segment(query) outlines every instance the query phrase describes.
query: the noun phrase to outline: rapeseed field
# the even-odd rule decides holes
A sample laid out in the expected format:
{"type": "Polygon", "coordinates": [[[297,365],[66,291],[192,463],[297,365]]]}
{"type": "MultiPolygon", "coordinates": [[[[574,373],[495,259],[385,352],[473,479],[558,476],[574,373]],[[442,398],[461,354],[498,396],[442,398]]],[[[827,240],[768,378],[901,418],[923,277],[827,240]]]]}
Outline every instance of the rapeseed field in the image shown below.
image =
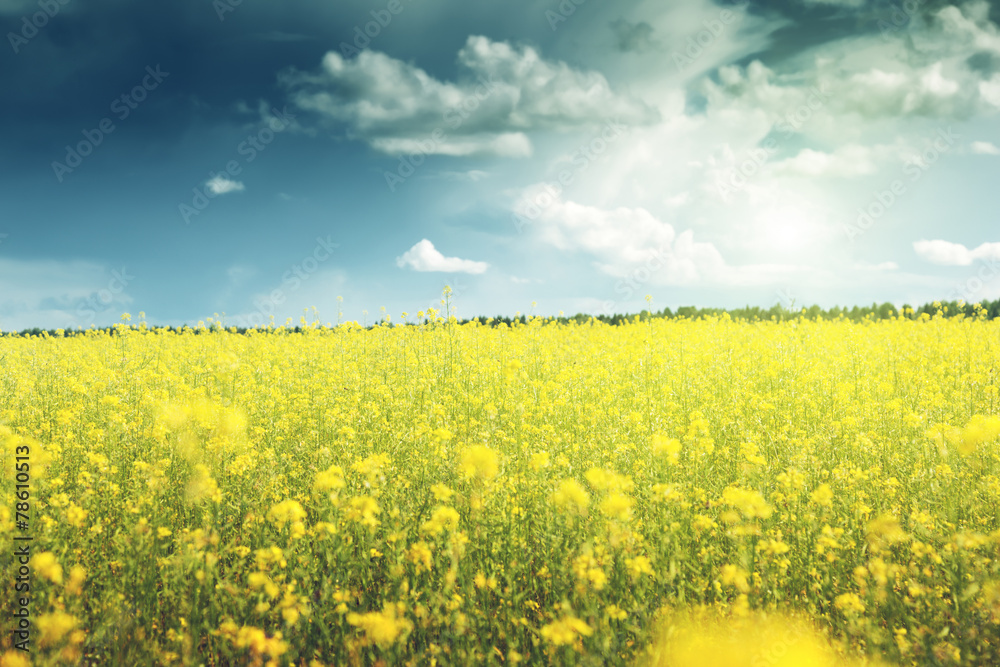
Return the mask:
{"type": "Polygon", "coordinates": [[[431,311],[409,325],[281,327],[241,334],[215,323],[177,332],[131,324],[71,337],[0,337],[0,448],[3,466],[0,532],[4,536],[1,665],[515,665],[1000,665],[1000,320],[943,316],[877,321],[741,321],[728,318],[631,321],[620,326],[535,319],[516,325],[461,324],[431,311]],[[14,593],[22,562],[11,554],[28,547],[28,593],[14,593]],[[30,613],[28,652],[17,647],[20,613],[30,613]]]}

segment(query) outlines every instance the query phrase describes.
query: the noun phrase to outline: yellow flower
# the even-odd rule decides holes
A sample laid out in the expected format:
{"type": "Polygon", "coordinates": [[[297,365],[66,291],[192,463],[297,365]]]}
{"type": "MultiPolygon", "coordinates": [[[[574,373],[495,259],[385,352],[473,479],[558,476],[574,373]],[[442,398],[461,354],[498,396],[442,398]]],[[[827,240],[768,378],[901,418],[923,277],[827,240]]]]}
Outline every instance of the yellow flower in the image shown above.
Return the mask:
{"type": "Polygon", "coordinates": [[[768,519],[772,514],[773,510],[758,491],[751,489],[746,489],[736,486],[730,486],[723,490],[722,499],[723,503],[740,510],[746,518],[755,518],[768,519]]]}
{"type": "Polygon", "coordinates": [[[83,566],[77,565],[73,565],[70,570],[70,575],[69,580],[66,585],[66,591],[71,594],[76,595],[80,594],[87,575],[87,571],[83,566]]]}
{"type": "Polygon", "coordinates": [[[550,462],[550,454],[547,452],[540,452],[532,455],[529,464],[532,469],[537,472],[538,471],[549,466],[550,462]]]}
{"type": "Polygon", "coordinates": [[[821,555],[826,553],[826,557],[829,562],[836,560],[836,556],[833,551],[841,549],[843,545],[838,541],[844,535],[844,528],[834,528],[828,525],[824,525],[821,531],[821,535],[817,540],[816,553],[821,555]]]}
{"type": "Polygon", "coordinates": [[[352,465],[352,469],[365,476],[368,483],[372,484],[378,481],[385,481],[384,470],[389,465],[389,457],[385,454],[374,454],[352,465]]]}
{"type": "Polygon", "coordinates": [[[593,467],[586,471],[585,477],[593,489],[597,491],[603,491],[614,490],[627,492],[632,490],[635,486],[629,477],[621,475],[615,472],[605,470],[597,467],[593,467]]]}
{"type": "Polygon", "coordinates": [[[846,593],[836,597],[835,602],[835,606],[847,615],[860,614],[865,611],[865,606],[857,594],[851,593],[846,593]]]}
{"type": "Polygon", "coordinates": [[[581,513],[588,507],[590,501],[590,497],[586,490],[575,480],[571,479],[567,479],[560,482],[557,489],[552,496],[553,502],[561,509],[567,509],[581,513]]]}
{"type": "Polygon", "coordinates": [[[457,527],[460,519],[458,512],[453,507],[443,506],[438,506],[432,513],[430,520],[426,521],[421,527],[422,532],[435,536],[439,535],[446,530],[451,530],[457,527]]]}
{"type": "Polygon", "coordinates": [[[684,499],[684,494],[678,489],[676,485],[670,484],[657,483],[652,485],[650,489],[653,500],[657,502],[672,501],[680,501],[684,499]]]}
{"type": "Polygon", "coordinates": [[[301,538],[305,533],[305,528],[302,519],[306,518],[306,513],[301,504],[294,500],[288,499],[272,506],[268,513],[268,516],[277,528],[290,523],[290,534],[293,539],[301,538]]]}
{"type": "Polygon", "coordinates": [[[712,518],[701,514],[697,514],[692,521],[692,525],[695,531],[699,533],[717,527],[717,523],[712,518]]]}
{"type": "Polygon", "coordinates": [[[56,560],[55,555],[51,552],[46,551],[37,554],[31,558],[31,562],[32,568],[42,576],[54,583],[61,584],[63,580],[63,571],[61,566],[56,560]]]}
{"type": "Polygon", "coordinates": [[[650,561],[648,557],[639,555],[634,558],[626,558],[625,563],[626,567],[633,577],[638,578],[644,575],[654,576],[654,572],[650,561]]]}
{"type": "Polygon", "coordinates": [[[958,452],[964,456],[974,453],[981,444],[995,440],[1000,434],[1000,416],[988,416],[977,415],[972,418],[967,426],[961,432],[959,436],[958,452]]]}
{"type": "Polygon", "coordinates": [[[806,479],[805,475],[796,469],[791,468],[777,476],[777,480],[782,487],[788,492],[800,490],[804,488],[806,479]]]}
{"type": "Polygon", "coordinates": [[[476,478],[486,481],[493,479],[499,472],[497,453],[493,450],[484,446],[477,445],[466,448],[462,453],[460,467],[462,474],[467,478],[476,478]]]}
{"type": "Polygon", "coordinates": [[[665,457],[670,464],[677,464],[679,461],[679,455],[682,446],[680,440],[673,438],[668,438],[660,434],[655,434],[652,439],[652,450],[654,455],[665,457]]]}
{"type": "Polygon", "coordinates": [[[831,507],[834,495],[830,486],[824,483],[820,485],[817,489],[810,494],[810,502],[815,505],[825,507],[831,507]]]}
{"type": "Polygon", "coordinates": [[[450,441],[454,437],[452,432],[445,428],[439,428],[434,430],[431,434],[433,441],[438,443],[450,441]]]}
{"type": "Polygon", "coordinates": [[[268,596],[272,599],[276,598],[280,593],[280,589],[271,579],[267,574],[260,572],[253,572],[248,577],[248,582],[251,588],[255,590],[259,590],[263,589],[268,596]]]}
{"type": "Polygon", "coordinates": [[[760,546],[766,555],[771,556],[781,555],[789,552],[790,548],[788,545],[780,540],[774,539],[762,541],[760,546]]]}
{"type": "Polygon", "coordinates": [[[369,642],[385,647],[390,646],[403,636],[409,633],[414,626],[407,618],[398,616],[396,609],[393,605],[387,605],[382,612],[370,612],[362,614],[354,613],[349,613],[346,618],[349,624],[361,628],[369,642]]]}
{"type": "Polygon", "coordinates": [[[624,620],[628,616],[627,612],[626,612],[617,606],[612,604],[605,608],[605,614],[610,618],[614,620],[624,620]]]}
{"type": "Polygon", "coordinates": [[[669,622],[665,622],[653,649],[658,658],[655,664],[664,667],[758,667],[850,667],[862,665],[862,660],[853,660],[839,652],[823,634],[811,624],[795,619],[769,613],[767,615],[738,610],[746,601],[746,595],[740,595],[734,603],[734,613],[726,617],[715,616],[710,608],[670,615],[669,622]]]}
{"type": "Polygon", "coordinates": [[[35,623],[40,632],[39,644],[44,647],[56,644],[68,633],[76,627],[78,623],[78,619],[74,616],[58,611],[41,615],[36,619],[35,623]]]}
{"type": "Polygon", "coordinates": [[[257,656],[267,655],[276,658],[287,652],[288,646],[283,640],[281,632],[276,632],[272,637],[268,637],[262,629],[250,626],[243,626],[230,638],[238,648],[249,648],[252,655],[257,656]]]}
{"type": "Polygon", "coordinates": [[[606,584],[608,579],[601,562],[595,555],[593,550],[588,548],[585,552],[574,559],[572,566],[574,573],[584,588],[588,585],[596,591],[602,590],[606,584]]]}
{"type": "Polygon", "coordinates": [[[195,471],[188,484],[187,491],[187,497],[190,502],[199,502],[207,498],[216,504],[222,501],[222,494],[216,482],[213,478],[208,467],[202,464],[197,464],[193,467],[195,471]]]}
{"type": "Polygon", "coordinates": [[[603,499],[601,503],[601,512],[610,518],[623,521],[627,521],[631,518],[632,512],[633,501],[630,497],[618,492],[613,492],[603,499]]]}
{"type": "Polygon", "coordinates": [[[407,552],[407,559],[411,561],[416,567],[418,573],[422,570],[430,570],[432,566],[432,550],[425,542],[421,541],[410,546],[407,552]]]}
{"type": "Polygon", "coordinates": [[[742,593],[747,593],[750,589],[748,581],[748,573],[738,566],[727,564],[722,567],[720,573],[720,580],[723,585],[733,587],[742,593]]]}
{"type": "Polygon", "coordinates": [[[264,569],[273,564],[277,564],[282,569],[287,566],[287,562],[284,556],[282,549],[273,545],[266,548],[258,549],[255,554],[256,562],[258,569],[264,569]]]}
{"type": "Polygon", "coordinates": [[[344,472],[340,466],[336,465],[332,465],[327,469],[317,474],[313,484],[313,490],[317,493],[333,493],[345,487],[344,472]]]}
{"type": "Polygon", "coordinates": [[[72,526],[78,528],[82,527],[88,514],[88,511],[71,502],[65,510],[66,521],[72,526]]]}
{"type": "Polygon", "coordinates": [[[373,498],[369,496],[360,496],[351,498],[350,503],[350,507],[345,517],[349,520],[355,521],[374,530],[381,523],[376,517],[381,511],[377,501],[373,498]]]}
{"type": "Polygon", "coordinates": [[[15,649],[10,649],[10,650],[1,655],[0,656],[0,667],[31,667],[31,661],[27,656],[31,654],[15,649]]]}
{"type": "Polygon", "coordinates": [[[436,501],[441,502],[448,502],[454,494],[454,491],[444,484],[440,483],[436,483],[431,486],[431,491],[436,501]]]}
{"type": "Polygon", "coordinates": [[[300,521],[307,515],[300,503],[294,500],[286,500],[272,506],[268,513],[269,518],[277,524],[281,525],[291,522],[300,521]]]}
{"type": "Polygon", "coordinates": [[[567,615],[542,627],[540,633],[542,637],[557,646],[567,645],[573,643],[579,635],[588,637],[593,634],[593,630],[582,620],[572,615],[567,615]]]}
{"type": "Polygon", "coordinates": [[[867,538],[869,543],[873,550],[878,551],[882,550],[891,545],[908,540],[908,535],[903,531],[897,519],[890,515],[883,515],[868,523],[867,530],[867,538]]]}

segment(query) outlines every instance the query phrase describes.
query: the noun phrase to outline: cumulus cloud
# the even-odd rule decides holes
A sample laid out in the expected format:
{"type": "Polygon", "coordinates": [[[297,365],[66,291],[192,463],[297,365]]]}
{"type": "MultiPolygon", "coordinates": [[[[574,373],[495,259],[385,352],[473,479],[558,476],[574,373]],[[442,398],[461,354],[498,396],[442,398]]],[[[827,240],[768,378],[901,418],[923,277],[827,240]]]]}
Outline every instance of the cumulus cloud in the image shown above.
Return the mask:
{"type": "Polygon", "coordinates": [[[930,263],[945,266],[969,266],[978,260],[989,261],[995,261],[1000,260],[1000,242],[992,243],[984,243],[974,249],[970,249],[963,245],[942,240],[921,240],[914,242],[914,249],[919,256],[930,263]]]}
{"type": "Polygon", "coordinates": [[[973,153],[987,155],[1000,155],[1000,149],[994,143],[983,141],[976,141],[971,143],[970,147],[973,153]]]}
{"type": "Polygon", "coordinates": [[[482,274],[487,270],[489,265],[485,262],[463,259],[456,257],[446,257],[436,249],[432,242],[426,239],[422,239],[401,256],[396,259],[397,266],[423,272],[446,272],[476,274],[482,274]]]}
{"type": "Polygon", "coordinates": [[[720,68],[716,80],[705,81],[704,92],[711,106],[718,109],[754,110],[776,121],[807,102],[817,89],[824,93],[812,110],[833,117],[845,115],[872,121],[885,118],[916,117],[962,119],[994,113],[1000,105],[1000,74],[980,64],[984,59],[992,62],[1000,51],[1000,34],[984,10],[985,3],[967,3],[961,7],[949,6],[929,13],[927,17],[907,28],[906,39],[884,40],[878,35],[854,36],[824,46],[813,54],[814,67],[804,67],[806,56],[799,57],[802,65],[792,74],[777,73],[756,60],[744,67],[733,65],[720,68]]]}
{"type": "Polygon", "coordinates": [[[945,35],[958,39],[980,51],[989,53],[1000,54],[1000,32],[997,28],[989,19],[990,8],[986,2],[966,2],[960,7],[952,5],[946,6],[937,13],[938,24],[945,35]]]}
{"type": "Polygon", "coordinates": [[[773,164],[773,171],[778,174],[786,174],[813,177],[821,176],[852,177],[875,173],[878,160],[884,151],[870,147],[851,144],[839,148],[830,153],[809,149],[803,149],[795,156],[773,164]]]}
{"type": "Polygon", "coordinates": [[[388,154],[407,154],[416,153],[435,154],[459,157],[487,154],[511,158],[526,157],[532,155],[532,144],[525,134],[518,132],[509,133],[451,137],[445,137],[435,141],[426,137],[382,137],[369,139],[369,143],[375,149],[388,154]]]}
{"type": "Polygon", "coordinates": [[[819,68],[814,73],[815,79],[803,85],[800,77],[789,81],[757,61],[753,61],[747,67],[727,66],[719,69],[719,82],[707,81],[704,90],[709,102],[717,107],[733,107],[757,110],[776,120],[786,118],[789,113],[804,105],[826,114],[852,114],[871,119],[890,117],[915,116],[942,118],[968,118],[983,108],[985,103],[994,106],[993,102],[966,68],[940,61],[917,67],[902,63],[870,68],[857,72],[833,72],[828,68],[819,68]]]}
{"type": "Polygon", "coordinates": [[[244,184],[238,181],[232,180],[220,175],[217,175],[205,183],[206,188],[215,195],[221,195],[233,192],[246,190],[244,184]]]}
{"type": "Polygon", "coordinates": [[[547,199],[539,197],[541,189],[536,187],[528,190],[514,209],[524,210],[534,202],[548,202],[540,207],[534,221],[539,239],[563,251],[586,253],[594,257],[594,266],[608,275],[621,277],[645,266],[651,275],[650,282],[665,285],[693,285],[697,284],[748,285],[767,284],[800,270],[800,267],[769,265],[730,266],[712,243],[696,241],[692,229],[677,233],[673,226],[659,219],[646,209],[623,207],[608,209],[585,205],[555,197],[547,199]]]}
{"type": "Polygon", "coordinates": [[[565,130],[596,127],[614,118],[630,124],[651,124],[659,119],[658,111],[639,100],[614,93],[605,77],[598,72],[577,70],[562,62],[547,61],[532,47],[519,47],[480,36],[470,36],[458,54],[459,76],[455,81],[439,81],[417,66],[368,49],[350,59],[332,51],[325,55],[318,73],[286,72],[280,79],[295,105],[326,120],[346,125],[350,133],[368,142],[375,149],[389,154],[417,150],[430,154],[461,155],[484,153],[515,157],[530,155],[531,145],[526,133],[535,130],[565,130]]]}

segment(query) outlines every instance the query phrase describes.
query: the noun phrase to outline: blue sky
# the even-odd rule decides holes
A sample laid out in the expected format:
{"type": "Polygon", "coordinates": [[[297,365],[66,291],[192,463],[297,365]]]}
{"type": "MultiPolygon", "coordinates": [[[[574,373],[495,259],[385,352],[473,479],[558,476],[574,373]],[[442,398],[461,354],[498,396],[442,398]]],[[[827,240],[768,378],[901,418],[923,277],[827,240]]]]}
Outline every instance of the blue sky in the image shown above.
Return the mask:
{"type": "Polygon", "coordinates": [[[809,0],[770,2],[531,0],[491,3],[414,0],[266,3],[226,0],[153,4],[108,0],[0,0],[0,91],[0,329],[103,325],[143,310],[151,324],[191,324],[225,312],[227,323],[250,325],[295,318],[315,306],[321,321],[376,319],[438,306],[442,289],[451,284],[457,315],[638,312],[652,294],[654,307],[895,303],[1000,298],[996,184],[1000,169],[1000,5],[984,2],[809,0]]]}

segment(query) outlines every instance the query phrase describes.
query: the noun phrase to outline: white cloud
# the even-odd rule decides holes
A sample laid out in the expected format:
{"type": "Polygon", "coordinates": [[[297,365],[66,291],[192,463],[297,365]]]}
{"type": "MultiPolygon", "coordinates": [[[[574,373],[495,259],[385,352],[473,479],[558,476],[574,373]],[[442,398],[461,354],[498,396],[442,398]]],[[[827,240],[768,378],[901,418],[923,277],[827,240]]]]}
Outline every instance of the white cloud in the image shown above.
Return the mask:
{"type": "Polygon", "coordinates": [[[565,63],[545,61],[532,47],[517,47],[480,36],[470,36],[458,54],[459,76],[456,81],[439,81],[417,66],[368,49],[349,60],[332,51],[325,55],[319,73],[290,72],[280,78],[296,105],[327,119],[348,125],[350,133],[367,141],[375,149],[386,153],[415,152],[448,155],[494,154],[509,157],[523,157],[531,154],[531,144],[525,132],[542,129],[562,130],[595,127],[614,118],[633,125],[658,121],[657,111],[640,101],[614,93],[602,73],[574,69],[565,63]],[[431,138],[436,129],[444,136],[440,140],[431,138]]]}
{"type": "Polygon", "coordinates": [[[457,257],[446,257],[439,252],[430,240],[424,239],[417,243],[401,256],[396,259],[397,266],[404,268],[408,267],[416,271],[425,272],[447,272],[477,274],[485,273],[489,265],[485,262],[462,259],[457,257]]]}
{"type": "MultiPolygon", "coordinates": [[[[676,245],[684,229],[694,230],[689,240],[701,254],[667,280],[667,269],[651,280],[728,285],[768,283],[784,276],[814,298],[828,298],[849,286],[882,294],[887,286],[918,280],[883,260],[904,261],[893,253],[879,257],[879,244],[905,249],[913,238],[884,241],[872,235],[854,244],[843,233],[844,221],[857,219],[857,210],[901,175],[909,159],[926,153],[944,131],[965,145],[988,132],[995,110],[979,91],[997,60],[978,54],[972,38],[959,40],[937,13],[926,12],[886,39],[876,30],[858,30],[779,60],[773,71],[760,62],[718,68],[698,85],[706,98],[679,94],[680,104],[671,104],[668,84],[649,81],[643,97],[662,101],[663,122],[651,128],[638,128],[562,191],[563,202],[585,202],[606,213],[641,210],[674,231],[676,245]],[[719,197],[719,182],[728,184],[735,173],[745,183],[726,199],[719,197]],[[856,262],[871,253],[872,270],[852,271],[856,262]]],[[[943,207],[961,211],[963,195],[939,189],[948,169],[964,170],[964,161],[947,159],[915,189],[907,179],[907,188],[922,194],[905,197],[879,225],[880,234],[897,235],[905,218],[929,225],[943,207]]],[[[622,254],[636,249],[610,239],[607,252],[573,239],[568,223],[537,219],[532,237],[542,239],[543,231],[568,249],[593,255],[602,269],[635,270],[622,254]]],[[[988,35],[996,32],[987,18],[966,6],[957,14],[988,35]]],[[[598,226],[579,233],[610,235],[617,228],[627,237],[641,216],[630,222],[598,226]]],[[[637,232],[638,248],[656,247],[637,232]]],[[[969,214],[966,225],[975,225],[983,217],[969,214]]],[[[997,102],[1000,106],[1000,78],[997,74],[997,102]]],[[[555,168],[545,175],[555,183],[555,168]]],[[[961,152],[956,143],[949,153],[961,152]]]]}
{"type": "Polygon", "coordinates": [[[467,137],[444,137],[439,141],[426,137],[411,138],[397,137],[374,138],[370,140],[370,145],[377,150],[389,154],[433,154],[460,157],[488,154],[514,158],[529,157],[532,153],[532,144],[525,134],[518,132],[491,134],[486,133],[467,137]]]}
{"type": "Polygon", "coordinates": [[[1000,54],[1000,35],[995,25],[989,21],[989,5],[985,2],[966,2],[961,8],[954,6],[947,6],[938,11],[937,18],[944,33],[949,36],[972,46],[977,50],[986,51],[1000,54]]]}
{"type": "MultiPolygon", "coordinates": [[[[778,122],[805,106],[809,107],[809,115],[856,115],[866,119],[907,116],[964,118],[976,113],[981,98],[988,101],[975,85],[978,81],[962,66],[949,60],[928,61],[923,66],[896,60],[877,66],[868,65],[858,71],[851,71],[846,62],[836,70],[830,62],[824,61],[803,79],[802,72],[796,72],[795,78],[777,74],[758,61],[753,61],[746,68],[727,66],[719,69],[719,84],[708,80],[703,86],[710,104],[718,108],[734,108],[757,111],[778,122]]],[[[857,68],[861,63],[849,63],[857,68]]]]}
{"type": "Polygon", "coordinates": [[[974,249],[969,249],[964,245],[941,240],[920,240],[913,243],[915,252],[925,260],[933,264],[948,266],[969,266],[977,260],[992,261],[1000,260],[1000,242],[994,243],[984,243],[974,249]]]}
{"type": "Polygon", "coordinates": [[[1000,105],[1000,74],[970,64],[973,57],[1000,53],[1000,31],[989,19],[988,5],[982,2],[967,2],[960,7],[949,6],[914,19],[897,38],[886,40],[879,34],[854,34],[802,52],[785,63],[784,72],[775,72],[755,60],[745,67],[728,66],[718,69],[718,82],[706,81],[705,89],[711,108],[757,111],[777,121],[798,109],[812,87],[824,88],[827,95],[820,105],[814,105],[812,116],[822,116],[831,132],[850,135],[859,132],[858,121],[869,123],[885,118],[920,117],[960,119],[993,114],[1000,105]],[[836,117],[848,115],[852,120],[836,117]]]}
{"type": "Polygon", "coordinates": [[[981,97],[988,103],[995,107],[1000,108],[1000,74],[995,74],[990,79],[979,83],[979,92],[981,97]]]}
{"type": "Polygon", "coordinates": [[[763,265],[729,266],[713,244],[696,241],[692,229],[677,234],[672,225],[660,220],[646,209],[622,207],[608,210],[551,197],[547,200],[538,196],[542,189],[536,186],[527,191],[514,210],[524,211],[531,201],[544,203],[534,221],[539,239],[561,250],[570,252],[581,251],[593,256],[595,267],[609,275],[622,277],[644,268],[650,273],[650,283],[665,285],[752,285],[769,284],[803,269],[795,266],[763,265]]]}
{"type": "Polygon", "coordinates": [[[982,141],[976,141],[971,143],[970,147],[973,153],[987,155],[1000,155],[1000,148],[990,142],[982,141]]]}
{"type": "Polygon", "coordinates": [[[238,181],[232,180],[220,175],[217,175],[205,183],[206,188],[215,195],[221,195],[233,192],[246,190],[244,184],[238,181]]]}
{"type": "Polygon", "coordinates": [[[803,149],[795,156],[775,163],[773,167],[774,173],[814,177],[820,176],[851,177],[873,174],[876,170],[876,162],[883,152],[874,148],[853,144],[843,146],[830,153],[809,149],[803,149]]]}

